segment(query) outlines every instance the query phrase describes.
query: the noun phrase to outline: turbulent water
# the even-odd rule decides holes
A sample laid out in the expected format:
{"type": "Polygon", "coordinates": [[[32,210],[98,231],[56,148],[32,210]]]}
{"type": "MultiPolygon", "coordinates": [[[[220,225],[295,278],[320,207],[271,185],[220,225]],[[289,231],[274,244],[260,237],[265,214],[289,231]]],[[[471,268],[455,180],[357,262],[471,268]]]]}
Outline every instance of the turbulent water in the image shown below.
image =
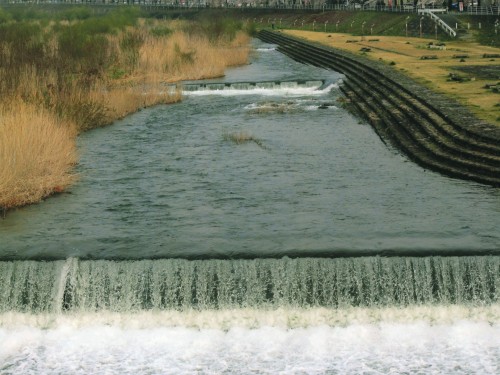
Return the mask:
{"type": "Polygon", "coordinates": [[[500,257],[437,257],[415,258],[404,257],[384,258],[373,257],[337,259],[301,258],[297,259],[215,260],[190,261],[184,260],[102,261],[79,261],[75,259],[51,262],[34,262],[30,261],[0,262],[0,284],[5,286],[0,293],[0,312],[18,311],[32,313],[47,313],[65,311],[114,311],[126,313],[135,311],[154,310],[221,309],[248,307],[259,308],[299,306],[303,307],[404,306],[431,304],[460,304],[487,305],[497,302],[500,283],[500,257]]]}
{"type": "Polygon", "coordinates": [[[18,328],[7,333],[0,328],[0,340],[3,344],[0,354],[0,373],[7,374],[213,374],[397,374],[410,373],[433,374],[497,374],[500,342],[500,329],[483,322],[463,322],[430,325],[424,322],[405,323],[352,324],[344,327],[320,326],[292,329],[277,327],[242,328],[234,326],[228,330],[179,327],[163,327],[140,329],[129,327],[94,325],[76,327],[70,322],[59,324],[56,329],[18,328]]]}
{"type": "Polygon", "coordinates": [[[251,65],[229,71],[226,77],[211,82],[261,82],[249,85],[189,87],[182,103],[146,109],[109,127],[84,134],[80,139],[79,182],[68,192],[31,207],[12,212],[0,224],[0,374],[205,374],[470,373],[498,374],[500,359],[500,256],[500,190],[423,170],[381,142],[372,129],[344,109],[339,74],[298,64],[279,54],[272,46],[256,43],[255,56],[251,65]]]}

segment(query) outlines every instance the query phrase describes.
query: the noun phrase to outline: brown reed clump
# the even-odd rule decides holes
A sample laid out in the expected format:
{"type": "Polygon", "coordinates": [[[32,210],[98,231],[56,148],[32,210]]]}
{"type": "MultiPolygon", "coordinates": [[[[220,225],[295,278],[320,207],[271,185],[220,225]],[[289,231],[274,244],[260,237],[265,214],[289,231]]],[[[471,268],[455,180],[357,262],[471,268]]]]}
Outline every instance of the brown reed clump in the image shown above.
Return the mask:
{"type": "Polygon", "coordinates": [[[169,104],[178,102],[182,99],[181,91],[177,89],[174,93],[169,92],[165,86],[159,83],[155,84],[144,84],[144,87],[140,85],[117,87],[112,88],[104,94],[100,94],[107,104],[107,123],[124,117],[135,112],[139,109],[159,104],[169,104]]]}
{"type": "Polygon", "coordinates": [[[64,191],[75,179],[75,175],[72,171],[73,167],[77,160],[75,143],[76,127],[68,123],[64,123],[58,118],[46,110],[38,108],[31,104],[18,101],[16,103],[12,103],[8,111],[0,108],[0,208],[4,210],[14,207],[38,202],[51,194],[64,191]]]}

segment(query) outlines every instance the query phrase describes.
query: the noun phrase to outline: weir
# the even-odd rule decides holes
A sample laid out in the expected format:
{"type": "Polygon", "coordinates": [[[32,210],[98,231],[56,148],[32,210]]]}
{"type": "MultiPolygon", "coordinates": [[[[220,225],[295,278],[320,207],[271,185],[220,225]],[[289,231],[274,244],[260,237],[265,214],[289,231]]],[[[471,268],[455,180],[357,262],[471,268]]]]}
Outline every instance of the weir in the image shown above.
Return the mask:
{"type": "Polygon", "coordinates": [[[174,259],[127,261],[96,261],[71,258],[65,261],[22,261],[0,262],[0,312],[57,313],[63,311],[91,312],[102,311],[131,312],[145,310],[170,310],[285,307],[337,307],[365,306],[369,307],[458,304],[481,306],[498,302],[500,282],[500,258],[493,256],[473,257],[397,257],[392,258],[376,257],[329,259],[320,258],[233,260],[215,260],[193,261],[174,259]]]}
{"type": "Polygon", "coordinates": [[[275,80],[271,81],[249,82],[232,82],[202,83],[198,82],[194,83],[187,82],[179,85],[174,85],[168,86],[172,89],[180,89],[188,92],[199,91],[236,90],[244,90],[267,89],[271,90],[295,88],[316,88],[320,89],[323,88],[326,82],[325,80],[288,80],[278,81],[275,80]]]}

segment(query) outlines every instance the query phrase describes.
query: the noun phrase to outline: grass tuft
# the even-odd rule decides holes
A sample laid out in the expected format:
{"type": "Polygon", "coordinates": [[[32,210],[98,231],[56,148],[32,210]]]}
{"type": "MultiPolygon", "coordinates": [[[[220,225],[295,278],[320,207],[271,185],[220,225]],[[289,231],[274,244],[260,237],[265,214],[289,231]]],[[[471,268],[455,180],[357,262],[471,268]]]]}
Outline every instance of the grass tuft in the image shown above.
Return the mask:
{"type": "Polygon", "coordinates": [[[249,133],[245,131],[233,132],[232,133],[225,131],[223,134],[223,138],[225,141],[229,141],[239,145],[252,142],[256,144],[260,147],[264,148],[263,143],[261,139],[255,137],[249,133]]]}

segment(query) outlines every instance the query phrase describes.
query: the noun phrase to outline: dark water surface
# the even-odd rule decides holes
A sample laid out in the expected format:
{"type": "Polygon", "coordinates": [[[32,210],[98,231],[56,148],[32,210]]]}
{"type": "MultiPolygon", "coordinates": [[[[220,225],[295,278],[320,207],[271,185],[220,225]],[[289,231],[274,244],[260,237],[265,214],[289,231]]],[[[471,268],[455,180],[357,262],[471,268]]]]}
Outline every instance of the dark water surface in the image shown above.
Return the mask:
{"type": "MultiPolygon", "coordinates": [[[[106,128],[93,131],[80,136],[80,180],[65,194],[49,199],[41,204],[12,212],[0,224],[0,259],[63,259],[69,257],[123,259],[179,257],[259,257],[282,255],[329,255],[338,253],[396,251],[400,254],[472,251],[481,252],[500,248],[500,190],[470,182],[451,179],[422,169],[382,143],[373,130],[343,109],[337,99],[343,95],[334,84],[329,90],[298,89],[239,91],[229,93],[199,92],[188,95],[182,103],[146,109],[106,128]],[[250,134],[259,141],[237,144],[227,139],[227,135],[239,132],[250,134]]],[[[229,71],[223,81],[255,81],[305,79],[324,79],[338,82],[341,75],[296,63],[265,45],[259,45],[252,65],[229,71]]]]}

